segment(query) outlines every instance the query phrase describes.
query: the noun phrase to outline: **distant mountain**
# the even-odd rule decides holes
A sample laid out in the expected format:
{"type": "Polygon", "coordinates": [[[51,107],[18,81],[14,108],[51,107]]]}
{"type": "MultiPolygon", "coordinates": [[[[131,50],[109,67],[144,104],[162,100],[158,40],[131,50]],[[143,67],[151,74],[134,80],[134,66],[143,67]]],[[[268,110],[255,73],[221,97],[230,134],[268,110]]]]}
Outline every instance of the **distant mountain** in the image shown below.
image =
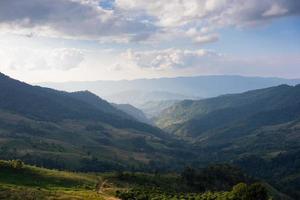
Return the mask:
{"type": "Polygon", "coordinates": [[[111,102],[122,104],[122,103],[129,104],[139,107],[146,103],[146,102],[153,101],[169,101],[189,99],[197,99],[197,97],[193,96],[189,96],[170,92],[162,91],[135,91],[131,90],[133,91],[125,91],[105,97],[111,102]]]}
{"type": "Polygon", "coordinates": [[[185,151],[180,150],[181,144],[159,129],[144,123],[139,122],[124,112],[115,108],[105,101],[89,92],[85,92],[69,93],[41,87],[33,86],[10,78],[0,73],[0,159],[7,159],[20,158],[26,162],[42,166],[77,170],[98,171],[128,169],[135,167],[144,168],[148,162],[154,163],[162,161],[160,160],[171,162],[175,159],[170,155],[185,151]],[[172,143],[177,143],[173,148],[172,143]]]}
{"type": "Polygon", "coordinates": [[[179,102],[179,100],[167,100],[163,101],[150,101],[143,104],[138,107],[148,116],[146,117],[150,118],[157,117],[162,111],[166,109],[179,102]]]}
{"type": "Polygon", "coordinates": [[[88,90],[96,94],[116,103],[128,103],[137,106],[136,103],[143,104],[149,101],[172,100],[193,99],[205,98],[218,96],[224,94],[245,92],[245,91],[258,89],[275,86],[282,84],[295,85],[300,83],[299,79],[266,78],[260,77],[254,77],[232,76],[221,75],[217,76],[203,76],[187,77],[167,78],[145,79],[114,81],[102,81],[80,82],[50,83],[40,83],[40,85],[61,90],[70,91],[88,90]],[[131,96],[128,96],[128,91],[136,91],[144,94],[148,94],[152,92],[160,92],[173,94],[173,96],[166,98],[166,95],[156,94],[158,95],[148,95],[148,98],[140,98],[141,95],[137,93],[135,94],[131,93],[131,96]],[[174,96],[175,93],[178,96],[174,96]],[[135,102],[137,98],[138,102],[135,102]]]}
{"type": "Polygon", "coordinates": [[[129,104],[112,104],[113,106],[122,111],[133,117],[135,119],[141,122],[148,124],[153,124],[146,116],[143,112],[144,111],[142,111],[135,107],[129,104]]]}

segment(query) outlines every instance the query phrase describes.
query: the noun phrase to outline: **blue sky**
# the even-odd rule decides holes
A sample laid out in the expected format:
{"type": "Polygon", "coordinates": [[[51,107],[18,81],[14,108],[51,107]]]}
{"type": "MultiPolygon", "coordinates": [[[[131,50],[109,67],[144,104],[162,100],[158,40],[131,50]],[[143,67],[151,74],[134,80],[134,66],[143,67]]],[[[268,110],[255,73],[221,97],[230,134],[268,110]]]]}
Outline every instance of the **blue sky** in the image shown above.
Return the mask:
{"type": "Polygon", "coordinates": [[[300,17],[285,17],[273,21],[269,24],[260,27],[252,28],[241,29],[231,28],[227,28],[221,31],[222,39],[215,43],[208,45],[210,48],[219,49],[227,53],[238,54],[242,54],[242,55],[251,53],[257,55],[262,54],[276,54],[289,53],[293,54],[296,53],[300,55],[300,17]]]}
{"type": "Polygon", "coordinates": [[[111,80],[162,77],[220,74],[235,74],[247,76],[260,76],[294,78],[300,78],[300,2],[296,0],[192,0],[186,1],[172,0],[168,1],[124,0],[109,1],[105,0],[29,0],[25,1],[11,0],[1,0],[0,5],[0,71],[14,77],[28,82],[86,80],[111,80]]]}

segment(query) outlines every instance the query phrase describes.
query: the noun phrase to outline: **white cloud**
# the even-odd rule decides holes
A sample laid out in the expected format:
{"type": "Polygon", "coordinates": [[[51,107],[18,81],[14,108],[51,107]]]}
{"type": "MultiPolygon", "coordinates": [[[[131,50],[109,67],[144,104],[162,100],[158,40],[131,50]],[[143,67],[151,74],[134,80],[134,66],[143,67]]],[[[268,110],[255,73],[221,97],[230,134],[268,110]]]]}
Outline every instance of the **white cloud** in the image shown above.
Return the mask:
{"type": "Polygon", "coordinates": [[[203,66],[203,65],[208,66],[214,63],[218,60],[222,59],[223,56],[214,52],[202,49],[196,50],[169,49],[160,50],[146,51],[134,51],[130,49],[123,53],[122,57],[133,63],[138,67],[143,68],[148,68],[156,70],[168,70],[182,68],[190,68],[194,67],[203,66]]]}
{"type": "Polygon", "coordinates": [[[257,25],[263,23],[268,22],[272,19],[277,17],[300,14],[300,4],[298,0],[217,0],[190,0],[186,1],[178,0],[166,1],[154,0],[150,1],[140,0],[116,0],[116,5],[119,10],[127,11],[127,15],[137,18],[137,16],[148,16],[153,22],[155,24],[160,27],[169,35],[169,32],[180,32],[184,30],[194,29],[197,30],[209,29],[211,33],[207,34],[201,33],[201,31],[196,31],[196,34],[189,35],[193,42],[206,43],[218,41],[218,36],[217,32],[219,28],[230,26],[240,27],[257,25]]]}
{"type": "Polygon", "coordinates": [[[109,41],[120,42],[138,42],[153,39],[164,39],[163,34],[170,35],[179,35],[173,32],[181,33],[191,28],[202,29],[210,29],[210,34],[203,34],[200,30],[198,35],[190,36],[191,40],[199,43],[214,42],[218,39],[217,34],[218,28],[226,26],[241,26],[256,25],[277,17],[292,15],[298,15],[300,12],[300,5],[299,0],[190,0],[186,1],[180,0],[173,0],[169,1],[155,0],[148,1],[144,0],[115,0],[111,9],[106,9],[100,6],[100,0],[28,0],[24,1],[18,0],[0,0],[0,28],[23,33],[30,36],[35,35],[42,35],[62,37],[80,38],[100,40],[105,42],[109,41]],[[155,36],[160,35],[160,38],[155,36]]]}
{"type": "Polygon", "coordinates": [[[122,72],[130,71],[134,70],[133,66],[141,72],[139,73],[155,74],[161,77],[162,73],[166,76],[173,76],[184,75],[188,76],[197,74],[198,75],[220,74],[235,75],[237,74],[249,76],[267,76],[290,77],[296,77],[300,75],[297,70],[300,63],[299,55],[278,56],[274,55],[270,57],[253,57],[250,55],[243,57],[236,57],[229,55],[220,54],[216,52],[203,49],[193,50],[169,49],[146,51],[134,51],[130,49],[121,55],[122,61],[118,67],[122,66],[122,72]]]}
{"type": "Polygon", "coordinates": [[[285,8],[280,6],[281,5],[275,4],[274,4],[269,8],[271,9],[266,10],[263,14],[263,16],[269,17],[267,16],[278,16],[286,14],[288,11],[289,10],[285,8]]]}
{"type": "MultiPolygon", "coordinates": [[[[135,10],[140,12],[141,15],[143,10],[150,16],[154,16],[159,25],[169,27],[177,27],[189,23],[194,23],[203,20],[223,21],[222,24],[230,24],[241,25],[238,23],[248,23],[248,21],[256,21],[265,20],[264,17],[275,17],[285,15],[292,15],[300,13],[300,4],[298,0],[220,0],[193,0],[185,1],[179,0],[165,1],[155,0],[151,1],[139,0],[116,0],[116,6],[120,9],[130,11],[135,10]],[[270,15],[263,15],[267,12],[271,12],[270,15]]],[[[133,14],[137,15],[139,12],[133,14]]]]}
{"type": "Polygon", "coordinates": [[[16,32],[33,32],[37,34],[49,36],[65,37],[91,39],[97,39],[109,36],[136,37],[140,34],[144,35],[148,32],[154,31],[156,28],[143,22],[127,18],[116,12],[104,9],[98,5],[98,1],[92,0],[28,0],[24,1],[16,0],[0,0],[0,28],[16,32]]]}
{"type": "Polygon", "coordinates": [[[84,53],[82,50],[69,48],[57,48],[47,50],[43,49],[19,48],[2,48],[0,51],[1,62],[0,60],[1,67],[10,70],[47,70],[51,69],[65,71],[73,69],[78,68],[84,60],[84,53]]]}

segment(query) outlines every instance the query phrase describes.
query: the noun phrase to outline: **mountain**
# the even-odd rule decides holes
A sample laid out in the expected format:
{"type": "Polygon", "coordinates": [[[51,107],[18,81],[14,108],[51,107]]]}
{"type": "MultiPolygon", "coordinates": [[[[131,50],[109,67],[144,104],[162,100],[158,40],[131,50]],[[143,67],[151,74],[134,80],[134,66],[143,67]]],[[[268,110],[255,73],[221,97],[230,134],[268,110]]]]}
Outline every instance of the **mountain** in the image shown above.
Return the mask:
{"type": "Polygon", "coordinates": [[[150,125],[153,124],[146,116],[143,112],[144,111],[139,110],[139,109],[129,104],[112,104],[113,106],[122,111],[133,117],[134,119],[143,123],[150,124],[150,125]]]}
{"type": "Polygon", "coordinates": [[[135,103],[143,104],[149,101],[172,100],[195,99],[213,97],[225,94],[245,92],[246,91],[276,86],[282,84],[295,85],[300,83],[299,79],[266,78],[262,77],[253,77],[233,76],[220,75],[216,76],[206,76],[184,77],[166,78],[144,79],[113,81],[101,81],[79,82],[49,83],[39,83],[39,85],[66,91],[73,91],[88,90],[110,101],[112,100],[116,103],[128,103],[135,106],[139,106],[135,103]],[[141,94],[147,94],[147,98],[141,98],[141,94]],[[151,95],[154,91],[155,95],[151,95]],[[172,95],[165,95],[168,93],[172,95]],[[167,99],[166,96],[170,96],[167,99]]]}
{"type": "Polygon", "coordinates": [[[238,155],[247,154],[253,154],[261,156],[277,155],[278,153],[300,148],[300,141],[296,131],[300,121],[300,85],[295,86],[281,85],[280,86],[257,90],[250,91],[239,94],[227,95],[196,101],[183,101],[165,110],[155,119],[155,123],[160,127],[180,137],[193,140],[195,145],[204,148],[208,148],[219,153],[227,153],[226,159],[233,158],[239,153],[238,155]]]}
{"type": "Polygon", "coordinates": [[[95,171],[126,169],[137,167],[142,168],[161,161],[165,162],[174,160],[172,154],[179,154],[185,151],[178,148],[181,144],[159,129],[144,123],[139,122],[120,110],[116,109],[107,102],[88,92],[69,93],[31,85],[13,79],[0,73],[0,159],[7,159],[19,158],[27,162],[41,166],[70,169],[74,170],[95,171]]]}
{"type": "Polygon", "coordinates": [[[280,86],[246,92],[241,94],[225,95],[214,98],[206,99],[197,101],[187,100],[181,102],[163,111],[156,120],[156,122],[159,127],[171,130],[171,132],[187,136],[196,137],[200,136],[207,131],[220,128],[228,127],[232,125],[236,126],[238,124],[250,124],[257,128],[268,125],[273,125],[288,122],[297,119],[300,115],[299,107],[300,103],[300,85],[294,86],[282,85],[280,86]]]}

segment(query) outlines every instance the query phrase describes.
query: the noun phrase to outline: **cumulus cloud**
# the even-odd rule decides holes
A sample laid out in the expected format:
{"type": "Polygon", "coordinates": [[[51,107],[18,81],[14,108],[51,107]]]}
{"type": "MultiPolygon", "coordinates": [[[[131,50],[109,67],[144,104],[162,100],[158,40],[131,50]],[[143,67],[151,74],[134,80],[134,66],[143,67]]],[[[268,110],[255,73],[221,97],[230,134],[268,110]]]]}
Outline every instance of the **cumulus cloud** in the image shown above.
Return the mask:
{"type": "Polygon", "coordinates": [[[108,36],[138,37],[139,34],[146,35],[144,34],[155,30],[155,27],[141,21],[130,19],[123,16],[119,13],[110,10],[106,10],[99,6],[98,1],[94,0],[28,0],[24,1],[20,0],[0,0],[0,26],[3,28],[9,29],[17,31],[24,30],[32,30],[40,34],[47,35],[63,36],[90,39],[97,39],[108,36]]]}
{"type": "Polygon", "coordinates": [[[195,0],[183,1],[179,0],[167,1],[152,0],[154,1],[134,0],[116,0],[116,6],[121,9],[130,11],[134,10],[138,11],[135,15],[140,11],[146,12],[150,16],[154,16],[159,25],[171,27],[178,26],[203,20],[218,21],[222,24],[232,24],[239,25],[239,23],[247,23],[250,21],[260,21],[272,17],[276,17],[284,15],[294,15],[300,13],[300,4],[298,0],[242,0],[244,1],[236,0],[195,0]]]}
{"type": "Polygon", "coordinates": [[[204,43],[215,42],[219,38],[217,32],[219,27],[230,26],[244,26],[255,25],[266,22],[278,17],[293,15],[299,15],[300,11],[300,0],[190,0],[186,1],[178,0],[165,1],[159,0],[153,0],[149,1],[143,0],[42,0],[0,0],[0,28],[10,29],[18,32],[25,31],[25,34],[33,35],[38,34],[54,36],[78,38],[93,39],[104,41],[125,42],[138,42],[148,40],[157,35],[169,34],[177,35],[173,32],[184,32],[191,28],[195,28],[198,34],[190,35],[183,35],[180,37],[189,37],[193,42],[204,43]],[[203,29],[211,29],[209,34],[200,32],[203,29]]]}
{"type": "Polygon", "coordinates": [[[143,16],[148,15],[155,25],[166,29],[163,30],[173,30],[180,31],[180,29],[187,29],[194,28],[197,33],[185,35],[195,42],[202,43],[208,43],[217,41],[219,38],[217,32],[219,28],[230,26],[240,27],[249,26],[253,26],[268,22],[273,19],[279,17],[300,14],[300,4],[298,0],[215,0],[195,0],[183,1],[179,0],[167,1],[152,0],[154,1],[134,0],[116,0],[116,6],[121,10],[129,11],[126,13],[130,16],[132,12],[135,17],[138,15],[143,16]],[[210,29],[210,34],[200,32],[204,29],[210,29]]]}
{"type": "Polygon", "coordinates": [[[128,61],[127,67],[131,70],[132,66],[134,66],[140,70],[146,71],[147,73],[154,72],[161,74],[163,73],[184,74],[188,75],[199,74],[205,75],[210,74],[241,74],[251,76],[262,76],[260,75],[269,76],[282,76],[291,77],[291,72],[297,72],[297,67],[299,66],[300,60],[298,55],[280,56],[272,56],[271,58],[261,57],[253,57],[250,55],[243,57],[237,57],[230,55],[226,55],[213,51],[203,49],[193,50],[169,49],[146,51],[136,51],[129,49],[121,55],[123,59],[121,64],[123,71],[126,66],[124,61],[128,61]]]}
{"type": "Polygon", "coordinates": [[[1,61],[0,62],[2,67],[6,69],[13,70],[47,70],[52,69],[65,71],[73,69],[78,68],[84,60],[84,53],[82,50],[70,48],[60,48],[45,50],[25,48],[5,48],[0,50],[1,61]]]}
{"type": "Polygon", "coordinates": [[[214,63],[218,60],[222,59],[223,56],[212,51],[204,50],[205,49],[193,50],[171,49],[158,50],[146,51],[134,51],[130,49],[123,53],[122,57],[133,63],[138,67],[143,68],[148,68],[158,70],[165,70],[183,68],[195,67],[203,65],[208,66],[214,63]]]}

